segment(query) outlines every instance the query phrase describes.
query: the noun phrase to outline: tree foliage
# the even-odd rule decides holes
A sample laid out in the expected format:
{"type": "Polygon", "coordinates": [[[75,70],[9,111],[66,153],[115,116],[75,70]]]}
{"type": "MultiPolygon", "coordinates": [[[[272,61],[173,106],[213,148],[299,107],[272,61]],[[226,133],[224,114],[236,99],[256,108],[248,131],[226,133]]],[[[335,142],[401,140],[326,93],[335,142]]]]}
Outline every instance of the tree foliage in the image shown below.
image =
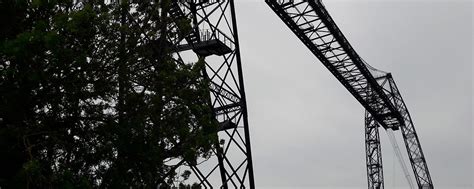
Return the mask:
{"type": "Polygon", "coordinates": [[[24,1],[8,0],[0,3],[0,187],[21,188],[27,187],[42,188],[50,187],[61,188],[93,188],[98,187],[123,188],[138,187],[155,188],[161,181],[171,181],[176,173],[164,162],[177,158],[192,163],[199,157],[207,157],[215,146],[217,125],[209,105],[208,81],[202,74],[205,64],[203,60],[190,64],[178,63],[174,58],[168,38],[182,38],[190,24],[187,20],[166,17],[171,1],[131,3],[107,4],[103,1],[41,0],[24,1]],[[171,29],[176,24],[180,25],[181,30],[171,29]]]}

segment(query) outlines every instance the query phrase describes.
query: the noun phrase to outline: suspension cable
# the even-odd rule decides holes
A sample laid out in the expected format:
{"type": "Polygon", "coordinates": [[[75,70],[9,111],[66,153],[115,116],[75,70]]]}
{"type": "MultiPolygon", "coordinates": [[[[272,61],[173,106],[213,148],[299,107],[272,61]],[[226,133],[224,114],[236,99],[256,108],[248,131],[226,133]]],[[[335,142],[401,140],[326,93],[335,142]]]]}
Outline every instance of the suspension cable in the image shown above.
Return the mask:
{"type": "Polygon", "coordinates": [[[386,129],[388,137],[392,145],[395,155],[396,155],[402,169],[404,171],[405,177],[411,189],[415,189],[414,185],[411,178],[407,167],[404,161],[403,161],[401,152],[394,134],[392,129],[386,129]]]}

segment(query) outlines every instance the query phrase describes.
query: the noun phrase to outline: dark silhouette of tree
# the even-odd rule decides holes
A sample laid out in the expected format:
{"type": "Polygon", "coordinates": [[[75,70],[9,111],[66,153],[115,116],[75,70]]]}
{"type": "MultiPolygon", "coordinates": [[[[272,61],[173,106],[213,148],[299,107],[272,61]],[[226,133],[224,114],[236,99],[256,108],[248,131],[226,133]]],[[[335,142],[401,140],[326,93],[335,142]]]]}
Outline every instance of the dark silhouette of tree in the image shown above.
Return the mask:
{"type": "MultiPolygon", "coordinates": [[[[213,117],[209,103],[208,79],[203,76],[204,60],[191,64],[177,63],[172,54],[173,47],[167,38],[183,37],[190,21],[173,19],[166,16],[171,0],[107,4],[103,1],[43,0],[20,1],[16,0],[3,0],[0,4],[0,188],[97,188],[128,188],[132,187],[155,188],[161,181],[170,182],[178,175],[165,162],[171,159],[183,159],[192,164],[199,157],[209,157],[217,138],[217,123],[213,117]],[[173,25],[180,25],[181,30],[171,29],[173,25]]],[[[180,183],[179,188],[199,188],[195,184],[191,187],[180,183]]],[[[189,172],[185,172],[183,180],[189,177],[189,172]]]]}

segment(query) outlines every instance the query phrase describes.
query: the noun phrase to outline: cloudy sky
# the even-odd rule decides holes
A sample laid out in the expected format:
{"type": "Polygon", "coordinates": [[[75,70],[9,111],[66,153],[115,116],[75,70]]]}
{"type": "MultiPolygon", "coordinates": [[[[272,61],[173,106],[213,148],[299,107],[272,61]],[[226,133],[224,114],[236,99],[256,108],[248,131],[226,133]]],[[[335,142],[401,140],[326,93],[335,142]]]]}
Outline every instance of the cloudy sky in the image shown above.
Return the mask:
{"type": "MultiPolygon", "coordinates": [[[[363,108],[267,6],[260,0],[241,0],[236,2],[237,15],[251,130],[252,150],[257,188],[294,188],[298,187],[319,188],[367,188],[365,162],[363,108]]],[[[392,73],[414,120],[433,180],[436,188],[472,188],[473,172],[473,97],[473,3],[469,0],[440,0],[434,1],[410,0],[363,0],[322,0],[331,15],[357,52],[372,66],[392,73]]],[[[385,181],[386,188],[408,188],[401,171],[385,132],[381,131],[385,181]]]]}

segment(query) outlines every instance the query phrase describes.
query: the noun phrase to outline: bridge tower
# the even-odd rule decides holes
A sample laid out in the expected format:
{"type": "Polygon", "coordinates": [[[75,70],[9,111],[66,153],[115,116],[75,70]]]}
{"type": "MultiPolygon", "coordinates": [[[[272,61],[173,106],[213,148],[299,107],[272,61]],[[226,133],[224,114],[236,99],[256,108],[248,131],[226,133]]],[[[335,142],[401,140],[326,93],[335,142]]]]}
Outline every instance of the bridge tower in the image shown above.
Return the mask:
{"type": "Polygon", "coordinates": [[[181,1],[172,1],[168,16],[179,19],[184,18],[191,21],[191,28],[183,28],[179,24],[175,24],[172,29],[182,32],[187,32],[184,38],[172,38],[168,40],[176,46],[174,58],[177,62],[184,63],[196,62],[200,59],[205,61],[207,67],[202,71],[209,78],[210,102],[215,118],[219,123],[218,141],[215,142],[218,147],[210,157],[201,159],[196,162],[187,162],[183,160],[174,162],[172,171],[177,171],[182,168],[192,170],[191,182],[199,183],[201,188],[254,188],[254,179],[252,163],[249,128],[241,60],[235,11],[234,0],[185,0],[181,1]]]}

